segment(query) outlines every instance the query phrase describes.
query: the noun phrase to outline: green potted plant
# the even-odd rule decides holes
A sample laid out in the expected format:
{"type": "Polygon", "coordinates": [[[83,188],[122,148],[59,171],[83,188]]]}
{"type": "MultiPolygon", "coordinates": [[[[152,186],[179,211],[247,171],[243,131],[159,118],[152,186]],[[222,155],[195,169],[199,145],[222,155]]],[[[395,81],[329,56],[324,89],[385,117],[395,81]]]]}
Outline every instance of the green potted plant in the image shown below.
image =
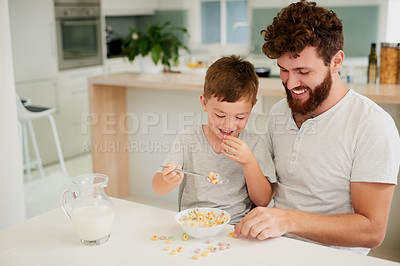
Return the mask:
{"type": "Polygon", "coordinates": [[[172,27],[168,21],[160,25],[160,23],[150,24],[146,24],[146,30],[142,32],[138,29],[130,28],[130,35],[125,38],[121,46],[122,54],[127,57],[131,63],[136,57],[140,56],[145,57],[149,55],[156,66],[159,62],[169,70],[173,64],[177,64],[179,57],[179,50],[183,49],[190,52],[189,48],[179,39],[179,31],[183,37],[190,37],[186,29],[182,27],[172,27]]]}

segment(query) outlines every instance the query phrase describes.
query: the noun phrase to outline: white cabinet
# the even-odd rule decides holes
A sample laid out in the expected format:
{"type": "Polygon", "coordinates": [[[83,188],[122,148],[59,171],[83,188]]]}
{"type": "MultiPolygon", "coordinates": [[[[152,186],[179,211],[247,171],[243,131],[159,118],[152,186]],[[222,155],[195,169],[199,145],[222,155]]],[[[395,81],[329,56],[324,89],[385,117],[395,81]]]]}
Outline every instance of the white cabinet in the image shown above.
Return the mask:
{"type": "Polygon", "coordinates": [[[102,75],[103,71],[102,65],[99,67],[83,68],[60,72],[57,81],[57,96],[59,104],[58,109],[60,116],[60,141],[63,148],[63,153],[66,158],[74,156],[89,151],[90,143],[90,130],[87,124],[88,120],[89,110],[88,77],[102,75]]]}
{"type": "Polygon", "coordinates": [[[127,58],[112,58],[114,59],[109,59],[104,62],[104,74],[110,74],[122,72],[140,72],[140,69],[139,60],[134,60],[133,62],[129,62],[127,58]]]}
{"type": "Polygon", "coordinates": [[[134,15],[138,15],[153,14],[157,7],[157,0],[145,0],[147,1],[139,0],[102,0],[103,12],[105,16],[113,16],[134,15]]]}
{"type": "Polygon", "coordinates": [[[55,24],[54,7],[53,0],[9,0],[9,7],[11,34],[12,47],[14,70],[15,78],[16,82],[49,78],[54,78],[57,74],[58,69],[57,64],[57,54],[56,45],[55,24]]]}

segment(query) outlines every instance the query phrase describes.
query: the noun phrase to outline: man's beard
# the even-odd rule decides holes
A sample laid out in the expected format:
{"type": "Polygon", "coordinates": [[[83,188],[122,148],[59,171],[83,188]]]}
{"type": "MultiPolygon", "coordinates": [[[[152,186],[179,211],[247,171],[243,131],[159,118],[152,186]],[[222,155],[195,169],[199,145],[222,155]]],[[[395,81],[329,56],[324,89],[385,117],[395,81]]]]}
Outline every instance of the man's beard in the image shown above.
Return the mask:
{"type": "Polygon", "coordinates": [[[288,104],[293,114],[307,115],[313,112],[326,100],[329,95],[332,85],[332,78],[330,72],[328,71],[326,76],[324,80],[319,85],[315,87],[313,92],[310,87],[304,86],[299,86],[294,89],[297,90],[307,89],[309,94],[309,98],[306,102],[302,102],[302,101],[293,97],[290,90],[287,87],[287,83],[283,83],[286,92],[288,104]]]}

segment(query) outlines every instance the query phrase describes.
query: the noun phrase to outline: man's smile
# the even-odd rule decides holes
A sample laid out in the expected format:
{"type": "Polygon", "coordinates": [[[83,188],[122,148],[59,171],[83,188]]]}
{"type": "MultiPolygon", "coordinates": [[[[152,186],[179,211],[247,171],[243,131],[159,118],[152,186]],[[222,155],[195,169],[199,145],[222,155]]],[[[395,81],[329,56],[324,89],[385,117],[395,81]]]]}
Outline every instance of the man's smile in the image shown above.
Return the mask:
{"type": "Polygon", "coordinates": [[[307,89],[301,89],[295,90],[297,89],[293,89],[291,90],[292,94],[294,94],[296,96],[300,96],[304,94],[309,90],[307,89]]]}

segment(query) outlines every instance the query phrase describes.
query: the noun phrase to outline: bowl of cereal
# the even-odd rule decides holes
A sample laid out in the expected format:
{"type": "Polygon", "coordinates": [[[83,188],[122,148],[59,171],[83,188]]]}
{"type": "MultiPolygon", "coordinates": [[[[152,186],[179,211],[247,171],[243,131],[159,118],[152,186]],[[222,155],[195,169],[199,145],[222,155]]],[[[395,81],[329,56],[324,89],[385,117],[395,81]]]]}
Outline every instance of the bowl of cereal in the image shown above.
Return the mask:
{"type": "Polygon", "coordinates": [[[211,237],[216,235],[221,232],[221,231],[226,224],[228,224],[231,218],[229,213],[217,208],[195,208],[182,211],[176,214],[175,218],[176,222],[180,225],[183,231],[192,237],[197,238],[202,238],[211,237]]]}

